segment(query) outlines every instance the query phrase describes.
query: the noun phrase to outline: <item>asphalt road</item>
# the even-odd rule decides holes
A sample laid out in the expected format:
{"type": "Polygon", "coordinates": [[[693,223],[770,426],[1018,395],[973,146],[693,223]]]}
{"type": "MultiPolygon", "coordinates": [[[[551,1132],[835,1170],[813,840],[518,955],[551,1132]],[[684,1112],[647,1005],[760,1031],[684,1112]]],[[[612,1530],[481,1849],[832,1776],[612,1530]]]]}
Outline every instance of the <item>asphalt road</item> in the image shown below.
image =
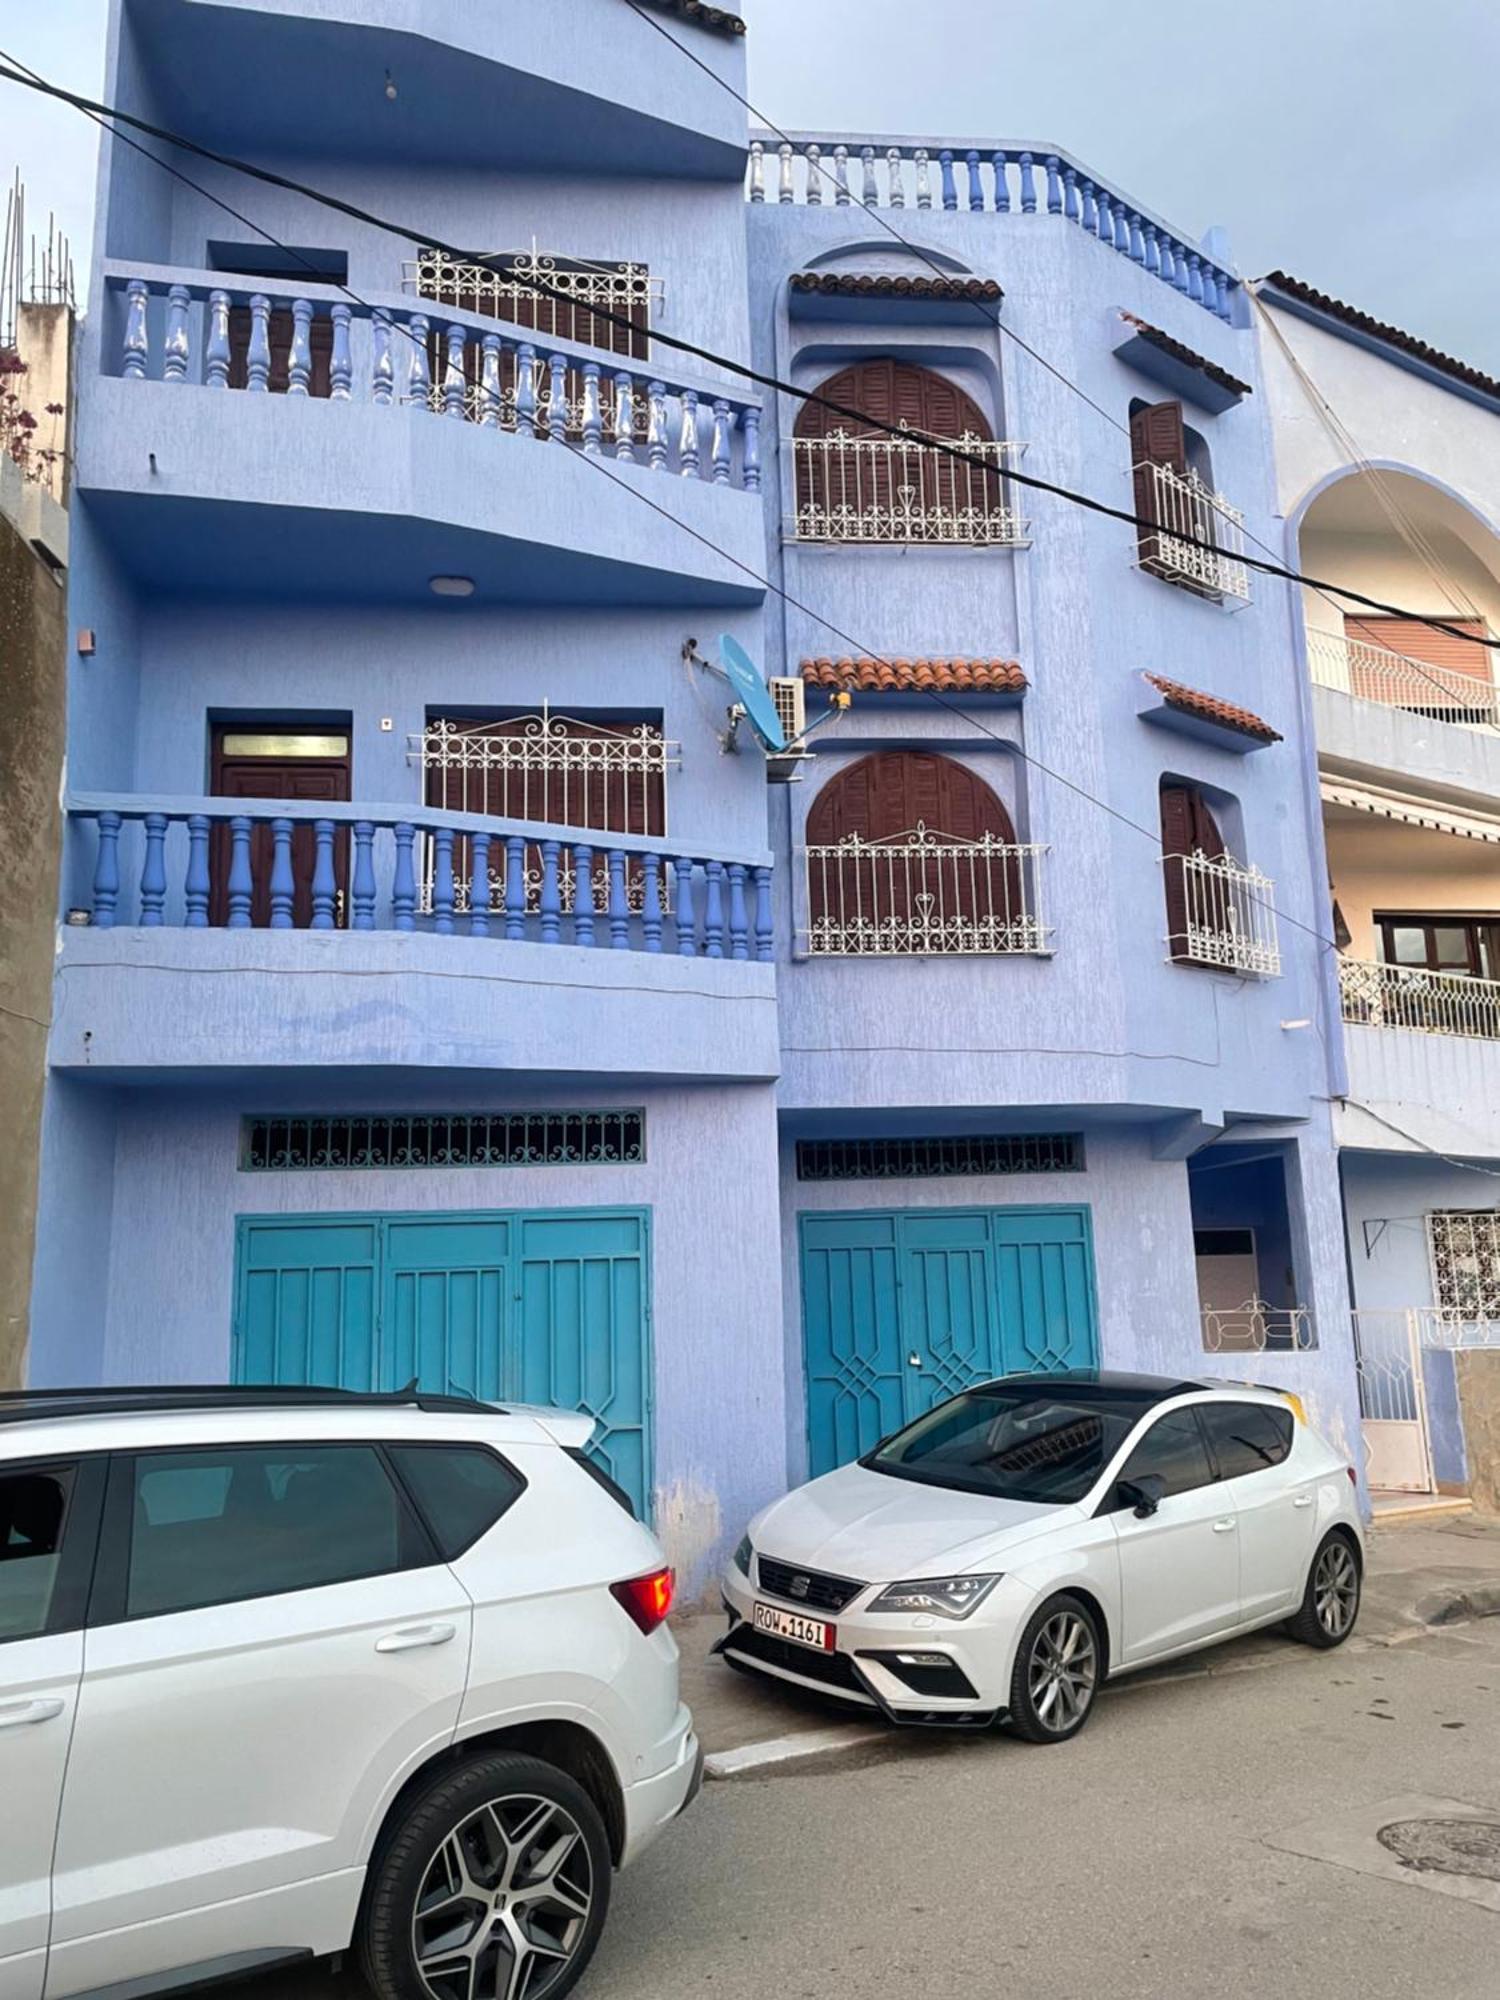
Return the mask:
{"type": "MultiPolygon", "coordinates": [[[[1396,1794],[1440,1796],[1500,1812],[1500,1618],[1392,1647],[1352,1646],[1330,1656],[1267,1643],[1154,1680],[1108,1689],[1084,1735],[1062,1748],[1031,1748],[1003,1738],[909,1736],[812,1768],[709,1785],[692,1813],[616,1885],[614,1911],[582,2000],[883,2000],[920,1994],[1104,2000],[1496,2000],[1500,1993],[1500,1855],[1479,1862],[1469,1890],[1495,1898],[1493,1909],[1433,1891],[1429,1872],[1391,1879],[1273,1845],[1312,1823],[1338,1848],[1343,1822],[1396,1794]]],[[[237,1990],[255,2000],[365,2000],[357,1980],[318,1974],[270,1979],[237,1990]]],[[[1351,1833],[1346,1861],[1364,1852],[1351,1833]]]]}

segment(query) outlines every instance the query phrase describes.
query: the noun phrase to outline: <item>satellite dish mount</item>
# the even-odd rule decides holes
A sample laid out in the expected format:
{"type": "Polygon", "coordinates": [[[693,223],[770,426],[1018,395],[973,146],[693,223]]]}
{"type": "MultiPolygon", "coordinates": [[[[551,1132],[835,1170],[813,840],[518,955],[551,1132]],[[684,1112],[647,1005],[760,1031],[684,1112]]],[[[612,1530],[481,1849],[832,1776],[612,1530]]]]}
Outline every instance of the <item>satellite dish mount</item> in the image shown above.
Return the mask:
{"type": "Polygon", "coordinates": [[[721,749],[727,754],[738,754],[740,746],[739,731],[742,723],[747,723],[769,757],[786,755],[788,745],[783,726],[767,685],[746,650],[730,634],[721,634],[718,641],[718,659],[709,659],[700,652],[695,638],[686,639],[681,653],[685,662],[714,674],[728,683],[733,698],[727,709],[727,727],[720,737],[721,749]]]}

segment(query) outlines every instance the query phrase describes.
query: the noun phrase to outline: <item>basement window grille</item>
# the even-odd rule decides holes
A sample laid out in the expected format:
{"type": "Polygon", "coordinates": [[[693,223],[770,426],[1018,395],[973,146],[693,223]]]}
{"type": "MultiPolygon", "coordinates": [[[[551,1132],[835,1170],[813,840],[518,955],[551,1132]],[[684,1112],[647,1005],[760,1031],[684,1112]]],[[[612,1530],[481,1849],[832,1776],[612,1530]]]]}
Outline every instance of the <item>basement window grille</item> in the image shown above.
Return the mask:
{"type": "Polygon", "coordinates": [[[797,1142],[797,1178],[801,1181],[829,1181],[959,1177],[1083,1171],[1083,1142],[1080,1135],[982,1135],[976,1136],[880,1139],[812,1140],[797,1142]]]}
{"type": "Polygon", "coordinates": [[[250,1116],[243,1120],[239,1167],[246,1172],[641,1164],[645,1159],[645,1111],[639,1110],[477,1114],[391,1114],[348,1116],[250,1116]]]}

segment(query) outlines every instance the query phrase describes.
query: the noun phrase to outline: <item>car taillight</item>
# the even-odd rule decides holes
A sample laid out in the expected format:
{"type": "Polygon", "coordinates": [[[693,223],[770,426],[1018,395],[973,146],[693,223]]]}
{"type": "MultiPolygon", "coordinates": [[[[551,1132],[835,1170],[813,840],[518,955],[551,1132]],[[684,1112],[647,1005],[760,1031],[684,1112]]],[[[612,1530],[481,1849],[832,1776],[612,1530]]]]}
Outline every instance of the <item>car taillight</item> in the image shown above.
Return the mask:
{"type": "Polygon", "coordinates": [[[653,1633],[667,1618],[673,1601],[675,1578],[672,1568],[664,1568],[646,1575],[612,1584],[611,1593],[624,1608],[645,1635],[653,1633]]]}

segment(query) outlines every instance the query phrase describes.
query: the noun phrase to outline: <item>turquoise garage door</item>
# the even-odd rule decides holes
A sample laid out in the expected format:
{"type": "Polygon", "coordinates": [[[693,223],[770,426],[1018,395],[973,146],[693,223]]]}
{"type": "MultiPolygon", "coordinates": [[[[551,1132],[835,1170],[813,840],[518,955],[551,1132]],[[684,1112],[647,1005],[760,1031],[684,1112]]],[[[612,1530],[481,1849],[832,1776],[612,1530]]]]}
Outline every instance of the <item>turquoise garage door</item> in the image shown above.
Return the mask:
{"type": "Polygon", "coordinates": [[[423,1390],[582,1410],[601,1425],[592,1453],[646,1513],[650,1486],[649,1215],[634,1211],[536,1211],[378,1216],[241,1218],[238,1224],[233,1364],[234,1380],[394,1391],[415,1380],[423,1390]]]}
{"type": "Polygon", "coordinates": [[[930,1210],[804,1214],[800,1219],[803,1312],[810,1468],[814,1475],[859,1457],[879,1439],[974,1380],[1006,1372],[1088,1366],[1097,1361],[1095,1294],[1089,1210],[1082,1207],[930,1210]]]}

